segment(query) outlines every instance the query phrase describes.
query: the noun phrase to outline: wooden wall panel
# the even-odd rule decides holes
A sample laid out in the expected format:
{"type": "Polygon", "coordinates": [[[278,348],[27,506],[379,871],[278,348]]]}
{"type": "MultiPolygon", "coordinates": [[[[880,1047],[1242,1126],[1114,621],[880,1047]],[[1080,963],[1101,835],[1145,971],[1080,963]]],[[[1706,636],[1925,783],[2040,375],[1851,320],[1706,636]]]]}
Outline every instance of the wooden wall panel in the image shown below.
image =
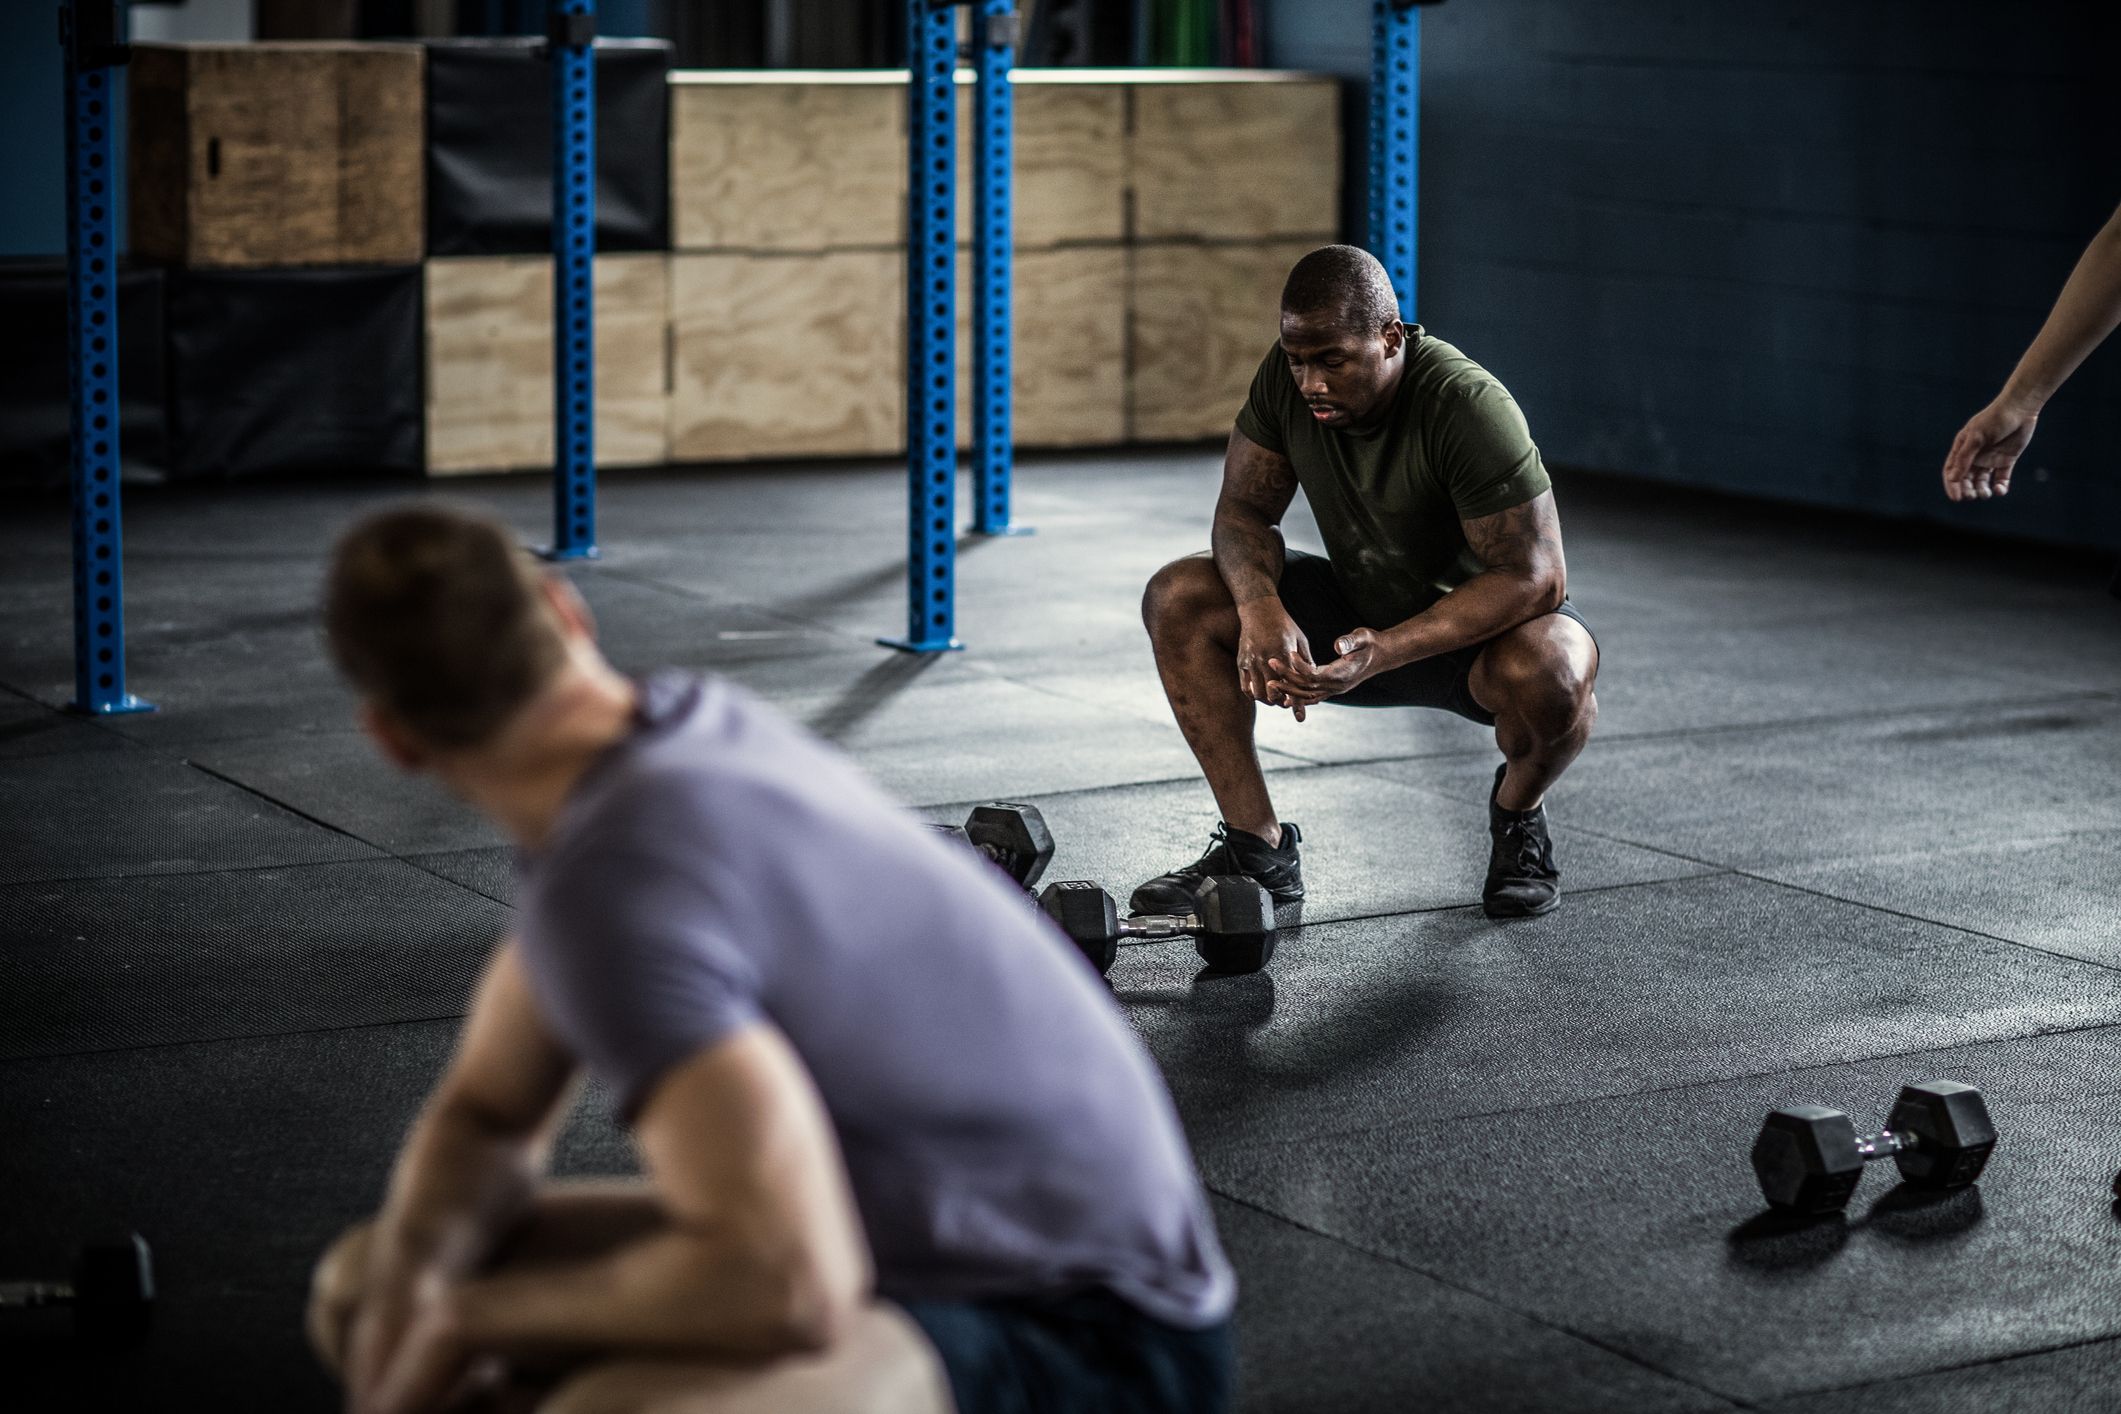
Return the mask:
{"type": "Polygon", "coordinates": [[[1141,83],[1133,89],[1132,181],[1136,238],[1196,237],[1257,240],[1311,235],[1321,244],[1338,238],[1341,164],[1338,87],[1332,80],[1141,83]]]}
{"type": "Polygon", "coordinates": [[[903,449],[903,257],[898,251],[842,251],[811,255],[680,253],[672,257],[674,388],[670,409],[672,456],[677,461],[714,461],[744,458],[895,454],[903,449]]]}
{"type": "Polygon", "coordinates": [[[1132,249],[1131,394],[1130,439],[1148,441],[1208,440],[1226,438],[1262,356],[1277,336],[1279,295],[1290,267],[1315,244],[1304,240],[1251,245],[1150,245],[1132,249]]]}
{"type": "MultiPolygon", "coordinates": [[[[1021,248],[1040,248],[1072,242],[1119,242],[1125,238],[1127,167],[1127,88],[1118,84],[1043,83],[1031,81],[1014,84],[1013,211],[1014,243],[1021,248]]],[[[960,86],[958,239],[969,244],[974,232],[975,144],[973,89],[960,86]]]]}
{"type": "MultiPolygon", "coordinates": [[[[1014,258],[1013,439],[1021,447],[1114,446],[1126,440],[1127,251],[1118,244],[1017,252],[1014,258]]],[[[960,445],[970,446],[972,431],[972,312],[969,298],[961,304],[957,335],[960,400],[958,424],[960,445]]],[[[970,255],[960,254],[960,282],[968,292],[971,287],[970,255]]]]}
{"type": "Polygon", "coordinates": [[[136,52],[135,82],[149,101],[133,110],[131,247],[140,257],[201,268],[249,268],[327,264],[414,264],[425,253],[423,52],[415,45],[284,44],[143,46],[136,52]],[[163,129],[179,104],[183,116],[175,143],[163,129]]]}
{"type": "MultiPolygon", "coordinates": [[[[553,456],[552,266],[547,256],[437,258],[426,263],[427,455],[430,474],[551,467],[553,456]]],[[[597,391],[596,448],[600,465],[648,465],[668,460],[669,393],[668,338],[670,295],[669,256],[645,253],[602,256],[595,261],[597,391]]]]}
{"type": "Polygon", "coordinates": [[[671,172],[674,246],[681,250],[819,251],[838,247],[887,245],[904,239],[905,141],[904,85],[797,81],[785,83],[697,82],[673,81],[671,172]]]}

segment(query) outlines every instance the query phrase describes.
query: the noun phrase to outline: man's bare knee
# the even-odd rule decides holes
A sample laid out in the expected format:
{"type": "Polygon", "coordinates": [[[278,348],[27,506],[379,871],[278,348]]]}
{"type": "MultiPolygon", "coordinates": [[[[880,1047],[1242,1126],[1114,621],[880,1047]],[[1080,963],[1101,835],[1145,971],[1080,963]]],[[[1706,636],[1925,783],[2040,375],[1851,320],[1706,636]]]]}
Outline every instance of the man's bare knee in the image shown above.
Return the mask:
{"type": "Polygon", "coordinates": [[[827,1350],[752,1366],[694,1361],[616,1359],[595,1365],[567,1381],[538,1407],[539,1414],[953,1414],[954,1406],[940,1359],[910,1318],[896,1307],[880,1304],[867,1308],[827,1350]]]}
{"type": "Polygon", "coordinates": [[[1200,623],[1206,616],[1230,606],[1228,591],[1211,558],[1197,555],[1176,560],[1162,567],[1152,576],[1143,594],[1142,609],[1144,624],[1153,636],[1200,623]]]}
{"type": "Polygon", "coordinates": [[[361,1299],[366,1275],[373,1221],[365,1221],[352,1226],[328,1247],[314,1269],[305,1326],[312,1346],[321,1361],[335,1376],[343,1369],[344,1343],[348,1324],[361,1299]]]}

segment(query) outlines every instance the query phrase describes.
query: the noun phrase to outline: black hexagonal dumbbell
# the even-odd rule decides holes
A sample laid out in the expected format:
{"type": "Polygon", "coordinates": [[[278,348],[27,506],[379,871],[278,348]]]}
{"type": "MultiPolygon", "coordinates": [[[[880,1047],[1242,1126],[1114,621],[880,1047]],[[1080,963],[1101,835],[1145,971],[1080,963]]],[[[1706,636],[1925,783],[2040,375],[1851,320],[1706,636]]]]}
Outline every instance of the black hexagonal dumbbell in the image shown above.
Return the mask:
{"type": "Polygon", "coordinates": [[[137,1234],[128,1234],[121,1240],[82,1247],[70,1279],[66,1281],[0,1281],[0,1309],[17,1308],[71,1307],[74,1331],[85,1340],[108,1347],[137,1344],[147,1333],[155,1297],[152,1255],[147,1242],[137,1234]]]}
{"type": "Polygon", "coordinates": [[[1859,1136],[1848,1115],[1808,1104],[1777,1109],[1768,1115],[1751,1152],[1752,1163],[1764,1197],[1773,1208],[1798,1215],[1822,1214],[1845,1208],[1868,1162],[1893,1157],[1903,1180],[1913,1186],[1937,1190],[1961,1188],[1976,1182],[1998,1138],[1983,1098],[1975,1087],[1948,1081],[1932,1081],[1903,1087],[1882,1132],[1859,1136]]]}
{"type": "Polygon", "coordinates": [[[978,851],[1028,892],[1036,883],[1054,854],[1054,840],[1039,810],[1033,805],[1009,802],[991,802],[974,807],[962,825],[931,824],[931,828],[961,841],[978,851]]]}
{"type": "Polygon", "coordinates": [[[1112,896],[1090,881],[1066,881],[1049,885],[1039,896],[1040,906],[1078,946],[1101,974],[1110,971],[1121,937],[1152,939],[1192,936],[1197,954],[1214,970],[1235,973],[1257,972],[1272,956],[1279,935],[1271,896],[1257,882],[1241,875],[1209,877],[1197,891],[1196,912],[1186,915],[1147,915],[1121,919],[1112,896]]]}

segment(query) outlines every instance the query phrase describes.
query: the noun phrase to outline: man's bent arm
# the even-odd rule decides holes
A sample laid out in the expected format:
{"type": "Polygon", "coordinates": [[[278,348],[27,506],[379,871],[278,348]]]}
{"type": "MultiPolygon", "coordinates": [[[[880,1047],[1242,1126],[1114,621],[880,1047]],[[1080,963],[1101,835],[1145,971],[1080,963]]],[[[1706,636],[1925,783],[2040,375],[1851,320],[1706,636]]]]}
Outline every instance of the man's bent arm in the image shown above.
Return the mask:
{"type": "Polygon", "coordinates": [[[1223,483],[1215,511],[1211,540],[1214,562],[1233,600],[1240,608],[1249,602],[1276,596],[1285,561],[1285,546],[1278,526],[1292,501],[1299,482],[1287,457],[1262,447],[1233,428],[1226,454],[1223,483]]]}
{"type": "Polygon", "coordinates": [[[395,1166],[388,1196],[377,1222],[374,1249],[379,1259],[436,1267],[453,1278],[478,1267],[529,1201],[571,1088],[575,1063],[546,1028],[536,1008],[513,940],[498,949],[480,984],[451,1066],[415,1125],[395,1166]]]}
{"type": "Polygon", "coordinates": [[[526,1354],[574,1349],[763,1357],[823,1347],[871,1292],[874,1269],[830,1122],[805,1068],[777,1029],[755,1022],[680,1065],[659,1083],[641,1112],[635,1132],[651,1180],[671,1219],[669,1228],[590,1261],[499,1272],[457,1288],[452,1323],[467,1349],[526,1354]]]}
{"type": "Polygon", "coordinates": [[[1495,514],[1462,522],[1468,543],[1486,568],[1423,612],[1379,634],[1383,671],[1479,643],[1558,608],[1566,594],[1566,568],[1558,516],[1551,490],[1530,501],[1495,514]]]}

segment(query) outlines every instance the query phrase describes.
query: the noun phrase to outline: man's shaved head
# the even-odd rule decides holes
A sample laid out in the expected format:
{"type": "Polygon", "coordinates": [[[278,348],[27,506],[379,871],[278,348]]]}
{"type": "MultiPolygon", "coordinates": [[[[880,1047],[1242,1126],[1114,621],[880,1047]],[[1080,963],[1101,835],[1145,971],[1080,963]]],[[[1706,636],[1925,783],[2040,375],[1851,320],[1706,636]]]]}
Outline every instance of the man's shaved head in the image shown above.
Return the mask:
{"type": "Polygon", "coordinates": [[[1281,298],[1283,316],[1295,316],[1313,327],[1371,336],[1401,316],[1398,301],[1387,272],[1376,257],[1356,246],[1338,244],[1321,247],[1304,256],[1289,273],[1281,298]]]}

